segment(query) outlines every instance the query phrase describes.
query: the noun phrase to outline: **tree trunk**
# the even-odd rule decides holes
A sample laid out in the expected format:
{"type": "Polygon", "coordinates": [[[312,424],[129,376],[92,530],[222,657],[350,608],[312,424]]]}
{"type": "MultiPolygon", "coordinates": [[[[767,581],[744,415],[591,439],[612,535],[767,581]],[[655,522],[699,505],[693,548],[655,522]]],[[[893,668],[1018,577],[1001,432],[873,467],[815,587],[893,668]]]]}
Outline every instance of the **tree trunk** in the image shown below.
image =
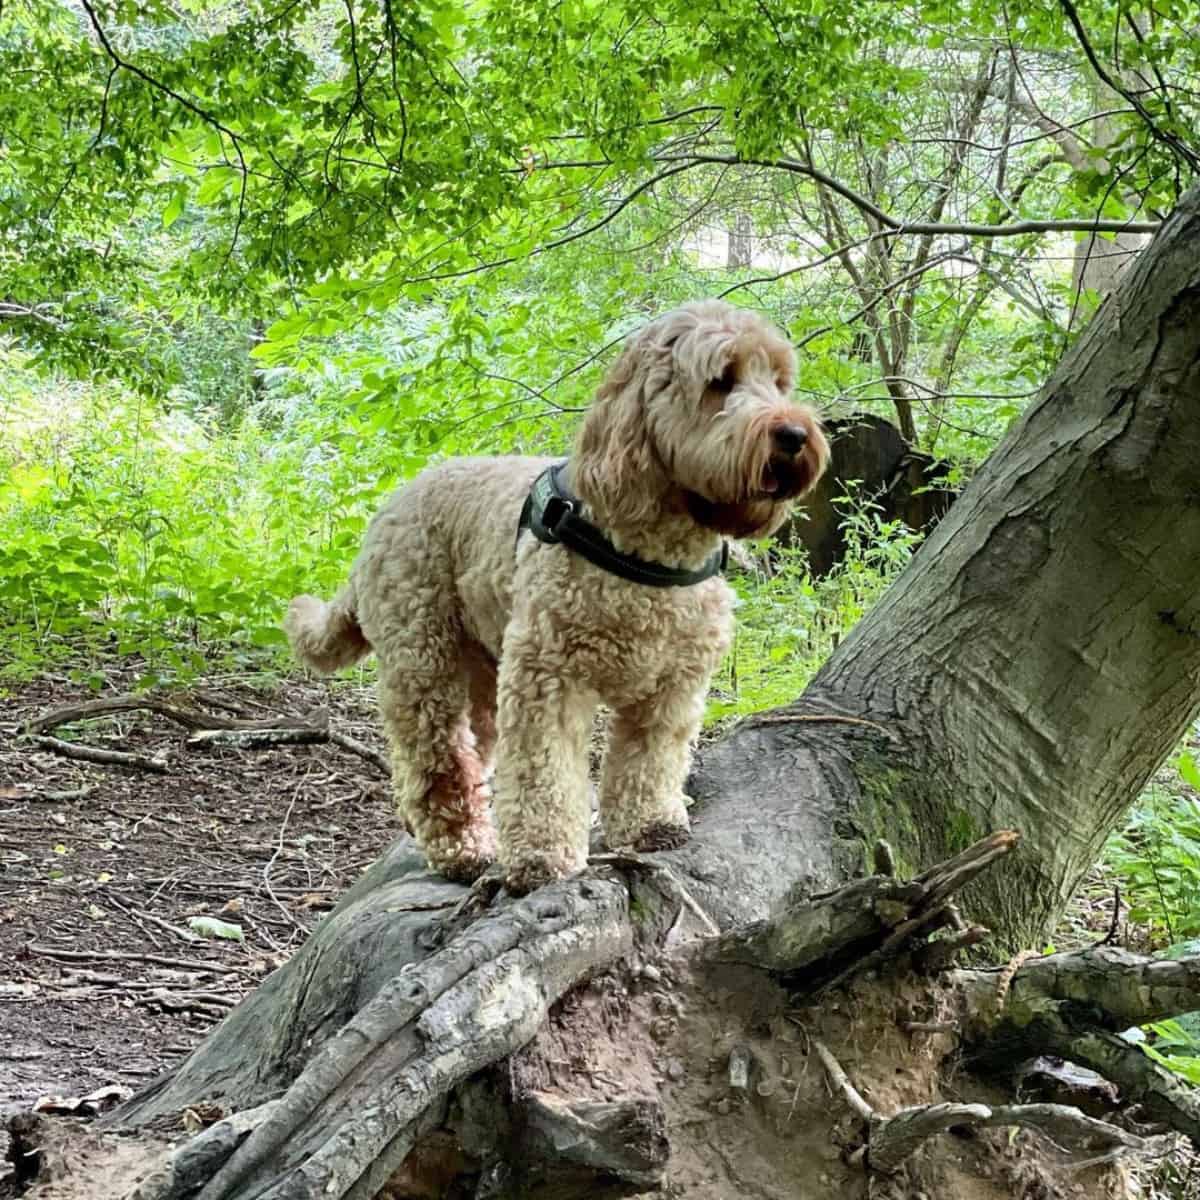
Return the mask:
{"type": "MultiPolygon", "coordinates": [[[[895,740],[889,752],[854,766],[869,803],[841,815],[862,838],[886,833],[911,864],[933,861],[998,825],[1021,829],[1021,876],[974,898],[974,911],[1015,946],[1035,944],[1134,798],[1200,710],[1200,211],[1200,192],[1192,190],[1098,314],[1038,398],[1002,442],[893,588],[841,646],[805,695],[808,705],[867,717],[886,727],[895,740]]],[[[723,752],[738,755],[737,737],[723,752]]]]}
{"type": "Polygon", "coordinates": [[[739,269],[753,265],[753,225],[751,216],[746,212],[737,212],[733,225],[728,234],[727,259],[726,265],[728,269],[739,269]]]}
{"type": "MultiPolygon", "coordinates": [[[[370,1197],[607,1197],[669,1187],[687,1197],[1007,1197],[1033,1172],[1065,1198],[1123,1194],[1111,1157],[1147,1149],[1142,1138],[1062,1104],[1001,1104],[1013,1064],[1043,1051],[1071,1058],[1111,1078],[1156,1121],[1200,1138],[1200,1104],[1116,1032],[1135,1022],[1200,1007],[1200,960],[1161,965],[1106,950],[1010,964],[1000,972],[947,972],[955,950],[985,936],[959,916],[952,893],[1002,856],[973,886],[971,905],[1014,950],[1032,946],[1146,779],[1200,708],[1200,191],[1190,194],[903,576],[793,706],[746,721],[699,756],[691,784],[695,835],[683,849],[651,856],[595,855],[591,873],[507,902],[484,882],[469,891],[430,874],[404,837],[345,895],[300,953],[241,1005],[189,1058],[105,1121],[108,1128],[182,1138],[181,1112],[229,1114],[163,1154],[147,1139],[140,1183],[107,1191],[126,1200],[366,1200],[370,1197]],[[1066,1171],[1039,1151],[1041,1131],[1091,1165],[1066,1171]],[[1021,831],[987,837],[936,869],[926,869],[1000,825],[1021,831]],[[957,1071],[963,1060],[989,1075],[986,1083],[957,1071]],[[942,1063],[954,1072],[950,1104],[942,1091],[942,1063]],[[994,1126],[1024,1129],[1014,1142],[994,1126]]],[[[66,1162],[45,1124],[14,1131],[26,1177],[66,1162]]],[[[78,1182],[52,1180],[43,1195],[101,1200],[100,1148],[78,1182]]]]}

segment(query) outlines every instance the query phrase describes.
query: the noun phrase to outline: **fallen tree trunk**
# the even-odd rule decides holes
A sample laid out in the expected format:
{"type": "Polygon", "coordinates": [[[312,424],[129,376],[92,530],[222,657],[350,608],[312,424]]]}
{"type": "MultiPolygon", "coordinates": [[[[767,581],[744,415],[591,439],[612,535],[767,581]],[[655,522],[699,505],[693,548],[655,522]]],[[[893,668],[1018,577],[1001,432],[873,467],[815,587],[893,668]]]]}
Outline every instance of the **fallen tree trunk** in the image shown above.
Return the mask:
{"type": "MultiPolygon", "coordinates": [[[[330,1200],[437,1195],[543,1197],[636,1195],[670,1181],[686,1195],[866,1196],[869,1180],[887,1177],[905,1188],[964,1187],[996,1173],[994,1149],[980,1140],[972,1164],[937,1140],[947,1130],[1017,1126],[1047,1135],[1075,1176],[1099,1188],[1115,1156],[1150,1149],[1146,1139],[1066,1106],[1000,1104],[986,1084],[974,1083],[978,1099],[947,1103],[935,1059],[920,1076],[909,1069],[915,1048],[898,1012],[942,1014],[942,1045],[1011,1064],[1018,1037],[1023,1056],[1063,1049],[1044,1022],[1028,1020],[1029,1005],[1077,996],[1068,979],[1121,998],[1109,1021],[1072,1019],[1074,1036],[1105,1036],[1113,1021],[1130,1022],[1200,1004],[1200,960],[1158,965],[1107,950],[1027,964],[1005,984],[1005,1008],[988,971],[920,973],[929,951],[960,923],[953,898],[967,882],[1011,853],[1018,838],[999,832],[911,881],[875,874],[814,898],[787,891],[767,916],[712,932],[736,911],[700,900],[718,862],[753,871],[759,862],[747,825],[731,830],[716,806],[698,813],[696,837],[686,852],[602,859],[592,873],[514,901],[440,881],[419,866],[408,838],[401,839],[348,895],[301,952],[228,1018],[188,1060],[101,1124],[143,1135],[147,1157],[137,1185],[103,1193],[94,1174],[105,1147],[93,1147],[86,1180],[56,1179],[49,1195],[96,1200],[330,1200]],[[206,1112],[215,1124],[193,1138],[182,1131],[186,1113],[206,1112]],[[849,1104],[828,1104],[820,1063],[849,1104]],[[733,831],[747,849],[732,860],[726,838],[733,831]],[[330,1003],[349,999],[356,1009],[348,1018],[330,1003]],[[702,1139],[690,1131],[701,1113],[707,1120],[702,1139]],[[164,1150],[161,1138],[173,1129],[177,1145],[164,1150]]],[[[1194,1132],[1195,1106],[1179,1085],[1150,1115],[1167,1127],[1194,1132]]],[[[55,1144],[44,1123],[16,1127],[21,1148],[55,1144]]],[[[1143,1057],[1147,1081],[1160,1070],[1143,1057]]]]}

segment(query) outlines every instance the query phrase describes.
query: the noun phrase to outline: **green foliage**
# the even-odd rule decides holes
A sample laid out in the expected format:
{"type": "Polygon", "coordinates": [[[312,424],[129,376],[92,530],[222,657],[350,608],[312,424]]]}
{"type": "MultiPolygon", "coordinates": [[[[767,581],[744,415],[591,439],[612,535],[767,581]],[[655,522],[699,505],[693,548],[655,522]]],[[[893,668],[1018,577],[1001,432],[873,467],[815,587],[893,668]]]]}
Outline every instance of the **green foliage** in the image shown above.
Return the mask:
{"type": "MultiPolygon", "coordinates": [[[[456,332],[468,341],[523,288],[535,263],[584,242],[584,292],[622,256],[633,273],[670,272],[669,244],[705,220],[745,212],[788,253],[866,238],[870,228],[854,207],[831,217],[807,172],[812,162],[902,218],[936,214],[970,220],[1133,215],[1137,206],[1166,211],[1182,188],[1195,127],[1200,45],[1188,32],[1200,19],[1195,0],[1171,4],[1170,15],[1122,0],[1088,0],[1079,11],[1108,65],[1139,72],[1139,112],[1115,106],[1092,144],[1093,68],[1058,5],[1013,14],[998,0],[899,11],[889,0],[736,0],[700,9],[676,0],[537,2],[252,0],[172,6],[160,0],[89,0],[81,12],[52,0],[12,0],[0,10],[0,295],[38,312],[20,320],[22,336],[51,367],[101,371],[153,393],[180,381],[167,332],[183,296],[244,318],[267,317],[275,362],[305,337],[352,333],[368,318],[436,303],[459,311],[456,332]],[[1013,131],[1001,104],[1008,53],[1024,56],[1023,80],[1053,73],[1055,118],[1079,133],[1075,167],[1047,150],[1047,135],[1014,138],[998,156],[986,144],[1013,131]],[[980,137],[937,138],[958,122],[974,77],[988,94],[980,137]],[[972,158],[965,173],[955,167],[967,145],[972,158]]],[[[894,292],[904,324],[930,331],[911,350],[934,367],[938,329],[953,325],[964,277],[938,271],[916,297],[894,292]]],[[[1001,298],[1016,268],[1032,270],[1038,239],[1026,238],[985,264],[1001,298]]],[[[1063,337],[1062,303],[1044,301],[1036,278],[1009,293],[1041,312],[1035,337],[1063,337]]],[[[862,282],[885,289],[903,267],[890,255],[858,262],[862,282]]],[[[609,287],[599,324],[623,320],[638,298],[609,287]]],[[[845,353],[857,332],[836,321],[815,354],[845,353]]]]}
{"type": "MultiPolygon", "coordinates": [[[[1141,927],[1166,959],[1200,955],[1200,795],[1200,776],[1193,752],[1184,748],[1165,771],[1169,782],[1152,786],[1141,799],[1123,830],[1111,836],[1105,849],[1104,864],[1119,880],[1130,923],[1141,927]]],[[[1188,1081],[1200,1085],[1200,1013],[1189,1013],[1127,1033],[1149,1057],[1188,1081]]]]}
{"type": "Polygon", "coordinates": [[[814,581],[808,574],[804,547],[775,549],[772,554],[774,561],[766,578],[735,574],[732,580],[739,599],[734,643],[726,660],[715,676],[706,721],[711,723],[785,704],[795,699],[838,644],[906,564],[920,538],[898,523],[880,520],[877,507],[853,497],[843,497],[848,516],[846,524],[847,553],[844,561],[828,576],[814,581]]]}
{"type": "Polygon", "coordinates": [[[1200,937],[1200,799],[1195,792],[1197,772],[1194,756],[1185,750],[1174,761],[1175,786],[1166,788],[1156,785],[1148,791],[1134,811],[1126,827],[1110,839],[1105,851],[1105,862],[1119,879],[1132,922],[1146,927],[1159,945],[1177,943],[1200,937]]]}
{"type": "Polygon", "coordinates": [[[283,644],[278,622],[288,599],[299,591],[335,587],[380,495],[397,477],[382,455],[366,453],[358,463],[333,454],[324,439],[329,429],[299,422],[285,433],[267,431],[258,419],[246,416],[230,431],[115,388],[82,389],[56,408],[50,423],[38,393],[8,408],[9,435],[0,442],[0,636],[11,653],[9,670],[29,674],[45,661],[78,654],[79,648],[143,657],[149,675],[185,675],[201,669],[213,650],[250,657],[283,644]]]}

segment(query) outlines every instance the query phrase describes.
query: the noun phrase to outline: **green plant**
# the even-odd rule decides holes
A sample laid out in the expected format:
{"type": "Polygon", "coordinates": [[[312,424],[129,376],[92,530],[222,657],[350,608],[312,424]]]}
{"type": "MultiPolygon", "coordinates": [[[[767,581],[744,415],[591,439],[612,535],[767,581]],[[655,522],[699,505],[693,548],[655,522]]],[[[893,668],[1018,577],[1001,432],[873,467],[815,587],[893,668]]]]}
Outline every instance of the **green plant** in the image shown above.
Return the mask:
{"type": "Polygon", "coordinates": [[[767,576],[738,575],[732,581],[738,596],[735,637],[729,654],[715,676],[705,722],[709,724],[783,704],[795,699],[840,641],[882,593],[908,561],[920,537],[898,522],[881,520],[878,507],[852,494],[838,498],[845,512],[846,555],[841,563],[826,577],[814,580],[808,572],[807,555],[803,547],[782,547],[771,550],[772,568],[767,576]]]}
{"type": "Polygon", "coordinates": [[[1200,936],[1200,803],[1195,790],[1200,778],[1193,755],[1184,750],[1173,761],[1171,787],[1154,786],[1149,789],[1131,815],[1126,827],[1109,839],[1103,860],[1120,881],[1128,905],[1130,920],[1147,928],[1158,945],[1169,945],[1200,936]]]}
{"type": "Polygon", "coordinates": [[[396,482],[395,464],[370,446],[354,456],[333,453],[326,421],[297,421],[288,429],[268,429],[258,415],[246,414],[233,424],[203,421],[115,386],[71,392],[54,381],[10,410],[0,446],[0,638],[7,675],[27,675],[57,658],[114,652],[143,659],[146,680],[198,673],[216,656],[229,655],[248,661],[271,657],[284,644],[279,620],[290,596],[301,590],[332,590],[340,580],[381,493],[396,482]],[[53,425],[40,418],[51,409],[58,419],[53,425]]]}

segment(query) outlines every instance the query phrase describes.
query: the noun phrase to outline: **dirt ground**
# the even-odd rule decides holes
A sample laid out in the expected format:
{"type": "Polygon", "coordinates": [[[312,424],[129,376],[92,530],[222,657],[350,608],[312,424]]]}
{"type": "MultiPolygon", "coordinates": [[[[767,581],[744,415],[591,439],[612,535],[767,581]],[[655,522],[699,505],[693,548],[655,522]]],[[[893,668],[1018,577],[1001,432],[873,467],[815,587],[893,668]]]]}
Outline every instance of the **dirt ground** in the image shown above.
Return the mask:
{"type": "MultiPolygon", "coordinates": [[[[141,1087],[190,1050],[227,1011],[300,946],[313,925],[397,832],[387,781],[376,763],[332,744],[288,745],[264,749],[186,749],[187,731],[161,716],[135,711],[63,726],[52,734],[93,746],[165,757],[168,769],[162,774],[74,761],[17,736],[25,721],[58,706],[96,696],[62,678],[0,690],[0,1131],[7,1113],[56,1098],[70,1101],[105,1090],[98,1104],[141,1087]],[[192,929],[190,919],[207,917],[241,929],[241,941],[192,929]]],[[[216,678],[192,693],[172,693],[171,702],[206,712],[246,719],[310,717],[327,708],[331,726],[381,751],[371,688],[287,680],[263,690],[216,678]]],[[[114,673],[100,696],[121,694],[128,681],[114,673]]],[[[0,1194],[4,1194],[6,1135],[0,1132],[0,1194]]]]}

